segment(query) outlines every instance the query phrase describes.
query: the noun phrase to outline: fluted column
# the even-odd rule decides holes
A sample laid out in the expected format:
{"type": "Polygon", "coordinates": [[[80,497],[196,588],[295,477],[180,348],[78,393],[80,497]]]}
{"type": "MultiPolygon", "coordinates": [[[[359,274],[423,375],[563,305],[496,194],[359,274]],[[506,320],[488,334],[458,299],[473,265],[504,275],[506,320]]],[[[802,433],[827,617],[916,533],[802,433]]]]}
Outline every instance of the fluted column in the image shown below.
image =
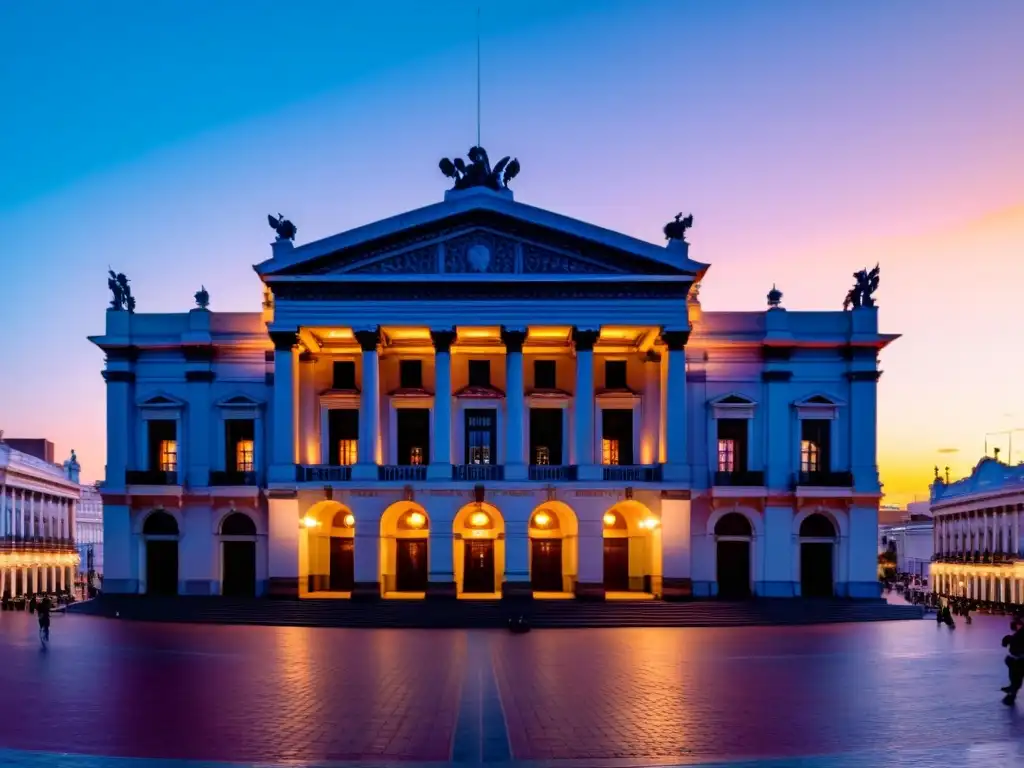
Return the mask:
{"type": "Polygon", "coordinates": [[[687,453],[687,410],[685,356],[685,345],[688,339],[689,331],[662,331],[661,338],[669,350],[663,357],[663,365],[667,367],[665,378],[666,386],[665,413],[661,416],[665,420],[666,458],[664,476],[666,480],[688,480],[687,453]]]}
{"type": "Polygon", "coordinates": [[[270,333],[274,346],[273,419],[271,461],[269,469],[269,479],[273,482],[294,482],[296,478],[296,399],[297,333],[293,331],[275,331],[270,333]]]}
{"type": "Polygon", "coordinates": [[[377,479],[378,473],[377,465],[380,413],[378,344],[380,340],[379,329],[355,331],[355,335],[362,349],[362,371],[359,428],[358,463],[353,469],[353,477],[357,479],[372,480],[377,479]]]}
{"type": "Polygon", "coordinates": [[[446,480],[450,480],[452,476],[452,403],[451,346],[455,339],[455,332],[451,330],[432,330],[431,335],[435,350],[435,390],[433,416],[432,440],[428,470],[428,478],[446,480]]]}
{"type": "Polygon", "coordinates": [[[527,479],[528,473],[525,457],[524,436],[525,432],[523,359],[522,350],[526,335],[526,330],[512,330],[503,328],[501,333],[506,349],[506,441],[504,461],[506,479],[511,480],[527,479]]]}
{"type": "Polygon", "coordinates": [[[594,436],[594,413],[595,409],[593,348],[599,336],[599,330],[584,330],[573,328],[573,337],[576,353],[576,377],[574,398],[575,438],[575,461],[578,466],[578,479],[583,480],[596,480],[604,477],[595,455],[594,436]]]}
{"type": "Polygon", "coordinates": [[[1020,552],[1020,510],[1015,506],[1012,513],[1012,554],[1019,556],[1020,552]]]}

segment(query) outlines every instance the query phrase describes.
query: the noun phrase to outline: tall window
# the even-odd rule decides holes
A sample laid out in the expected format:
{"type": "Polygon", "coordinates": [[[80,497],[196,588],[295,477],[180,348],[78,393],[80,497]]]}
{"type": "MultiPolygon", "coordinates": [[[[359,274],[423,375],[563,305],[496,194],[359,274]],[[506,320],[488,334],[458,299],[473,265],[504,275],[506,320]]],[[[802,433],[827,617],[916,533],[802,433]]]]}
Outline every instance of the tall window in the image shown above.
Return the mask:
{"type": "Polygon", "coordinates": [[[423,447],[415,446],[410,448],[410,465],[418,466],[423,464],[423,447]]]}
{"type": "Polygon", "coordinates": [[[732,439],[724,439],[720,438],[718,441],[718,472],[736,472],[736,442],[732,439]]]}
{"type": "Polygon", "coordinates": [[[829,456],[831,420],[822,419],[803,419],[801,423],[801,445],[800,468],[801,472],[808,473],[828,472],[830,468],[829,456]]]}
{"type": "Polygon", "coordinates": [[[226,452],[225,459],[225,470],[239,472],[255,472],[255,458],[254,454],[255,442],[255,421],[251,419],[226,419],[225,424],[226,452]]]}
{"type": "Polygon", "coordinates": [[[177,471],[178,460],[177,449],[177,440],[161,440],[159,446],[159,470],[165,472],[173,472],[177,471]]]}
{"type": "Polygon", "coordinates": [[[355,409],[331,409],[328,413],[328,435],[330,450],[328,461],[331,465],[350,466],[358,462],[358,423],[359,411],[355,409]]]}
{"type": "Polygon", "coordinates": [[[550,465],[550,451],[548,447],[542,446],[537,446],[535,449],[534,461],[533,463],[537,465],[550,465]]]}
{"type": "Polygon", "coordinates": [[[620,462],[620,448],[618,439],[602,438],[602,463],[605,465],[618,465],[620,462]]]}
{"type": "Polygon", "coordinates": [[[612,465],[632,465],[634,460],[633,434],[634,418],[634,413],[632,409],[602,409],[602,463],[612,465]]]}
{"type": "Polygon", "coordinates": [[[719,418],[716,423],[718,450],[718,471],[726,473],[742,472],[747,470],[747,449],[748,423],[747,419],[719,418]]]}
{"type": "Polygon", "coordinates": [[[254,471],[254,441],[250,439],[245,439],[237,441],[235,459],[236,471],[241,472],[250,472],[254,471]]]}
{"type": "Polygon", "coordinates": [[[356,464],[358,459],[358,439],[341,439],[338,444],[338,465],[343,466],[350,466],[356,464]]]}
{"type": "Polygon", "coordinates": [[[465,411],[466,427],[466,464],[489,464],[496,463],[495,447],[496,441],[496,422],[495,411],[490,409],[473,409],[465,411]]]}

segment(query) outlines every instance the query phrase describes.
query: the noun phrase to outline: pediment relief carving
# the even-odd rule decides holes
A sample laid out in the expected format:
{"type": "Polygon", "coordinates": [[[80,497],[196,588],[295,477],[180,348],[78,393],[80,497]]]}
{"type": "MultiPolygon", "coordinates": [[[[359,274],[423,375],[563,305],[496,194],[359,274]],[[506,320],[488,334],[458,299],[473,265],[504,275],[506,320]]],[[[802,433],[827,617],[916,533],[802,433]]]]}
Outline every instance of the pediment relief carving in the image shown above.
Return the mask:
{"type": "Polygon", "coordinates": [[[407,242],[405,247],[393,245],[349,258],[339,254],[338,260],[310,270],[306,274],[393,274],[397,275],[466,274],[627,274],[629,269],[609,262],[606,258],[593,258],[579,252],[544,245],[483,228],[462,229],[437,235],[429,242],[407,242]]]}

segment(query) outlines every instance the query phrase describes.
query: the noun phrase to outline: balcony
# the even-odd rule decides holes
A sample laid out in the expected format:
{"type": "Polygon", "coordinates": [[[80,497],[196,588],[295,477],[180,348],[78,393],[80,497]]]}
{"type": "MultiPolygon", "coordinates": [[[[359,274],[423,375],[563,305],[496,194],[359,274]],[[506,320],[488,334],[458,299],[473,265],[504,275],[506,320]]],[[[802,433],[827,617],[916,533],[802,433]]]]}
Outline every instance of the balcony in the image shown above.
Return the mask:
{"type": "Polygon", "coordinates": [[[125,474],[126,485],[174,486],[179,484],[178,475],[178,471],[142,470],[127,470],[125,474]]]}
{"type": "Polygon", "coordinates": [[[615,482],[659,482],[662,476],[661,465],[604,465],[603,470],[603,480],[615,482]]]}
{"type": "Polygon", "coordinates": [[[77,553],[77,548],[73,540],[57,538],[29,537],[19,538],[13,538],[0,539],[0,553],[35,552],[67,554],[77,553]]]}
{"type": "Polygon", "coordinates": [[[209,476],[209,486],[255,486],[258,484],[257,473],[253,471],[234,471],[212,470],[209,476]]]}
{"type": "Polygon", "coordinates": [[[576,466],[568,465],[530,465],[528,469],[529,473],[529,480],[542,482],[573,481],[577,480],[577,470],[576,466]]]}
{"type": "Polygon", "coordinates": [[[452,469],[452,479],[456,481],[498,481],[504,479],[504,465],[476,464],[466,464],[464,465],[454,465],[452,469]]]}
{"type": "Polygon", "coordinates": [[[802,487],[831,488],[851,488],[853,484],[853,476],[851,472],[845,471],[838,472],[822,471],[816,472],[801,472],[797,474],[795,486],[802,487]]]}
{"type": "Polygon", "coordinates": [[[378,467],[378,479],[381,481],[422,481],[426,480],[427,474],[427,465],[382,465],[378,467]]]}
{"type": "Polygon", "coordinates": [[[338,482],[347,482],[351,480],[352,466],[332,465],[298,465],[297,470],[297,482],[321,482],[325,483],[338,482]]]}
{"type": "Polygon", "coordinates": [[[753,471],[744,470],[740,471],[718,471],[713,474],[713,486],[720,487],[763,487],[765,484],[765,473],[762,471],[753,471]]]}

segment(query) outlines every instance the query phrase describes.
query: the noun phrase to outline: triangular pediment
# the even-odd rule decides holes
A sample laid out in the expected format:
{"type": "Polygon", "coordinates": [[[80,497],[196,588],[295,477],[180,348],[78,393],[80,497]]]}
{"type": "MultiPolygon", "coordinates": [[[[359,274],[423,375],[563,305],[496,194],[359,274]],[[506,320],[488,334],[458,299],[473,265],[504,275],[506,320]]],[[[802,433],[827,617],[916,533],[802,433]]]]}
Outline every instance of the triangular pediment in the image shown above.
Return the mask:
{"type": "Polygon", "coordinates": [[[695,276],[706,267],[668,252],[666,248],[503,198],[477,194],[427,207],[282,252],[255,268],[264,278],[318,276],[333,279],[343,276],[413,276],[478,275],[482,278],[551,275],[636,275],[695,276]]]}
{"type": "Polygon", "coordinates": [[[137,406],[145,408],[179,408],[185,405],[184,401],[169,394],[160,392],[137,400],[137,406]]]}

